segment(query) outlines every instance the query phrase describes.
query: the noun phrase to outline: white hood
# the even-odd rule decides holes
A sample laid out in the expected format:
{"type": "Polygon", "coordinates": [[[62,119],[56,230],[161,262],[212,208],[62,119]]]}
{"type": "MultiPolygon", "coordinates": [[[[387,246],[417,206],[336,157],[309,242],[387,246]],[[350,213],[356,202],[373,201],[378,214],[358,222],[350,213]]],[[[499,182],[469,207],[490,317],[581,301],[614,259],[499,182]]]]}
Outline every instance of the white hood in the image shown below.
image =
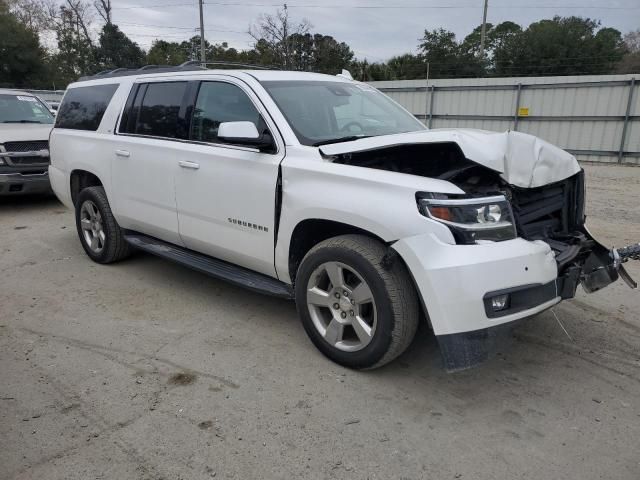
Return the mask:
{"type": "Polygon", "coordinates": [[[365,138],[358,140],[321,146],[321,154],[329,156],[353,152],[359,152],[404,144],[452,142],[458,145],[467,159],[501,173],[501,177],[511,185],[527,188],[537,187],[565,179],[579,172],[580,167],[575,157],[562,149],[531,135],[510,131],[501,133],[469,129],[435,129],[423,131],[392,135],[365,138]]]}
{"type": "Polygon", "coordinates": [[[22,141],[48,141],[50,132],[53,128],[53,124],[40,124],[18,123],[0,123],[0,144],[7,142],[22,141]]]}

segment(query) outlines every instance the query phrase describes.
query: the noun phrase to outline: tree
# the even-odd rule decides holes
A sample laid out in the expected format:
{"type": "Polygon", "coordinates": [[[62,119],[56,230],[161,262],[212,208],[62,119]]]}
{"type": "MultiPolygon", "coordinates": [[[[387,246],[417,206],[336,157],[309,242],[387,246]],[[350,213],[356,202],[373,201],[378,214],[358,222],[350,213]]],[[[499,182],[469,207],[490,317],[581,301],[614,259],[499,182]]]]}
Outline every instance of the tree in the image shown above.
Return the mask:
{"type": "Polygon", "coordinates": [[[408,53],[401,55],[392,57],[386,64],[388,75],[395,80],[403,80],[421,78],[426,78],[428,74],[431,78],[431,72],[428,72],[427,62],[425,56],[408,53]]]}
{"type": "Polygon", "coordinates": [[[293,23],[290,19],[288,11],[285,6],[285,10],[278,10],[276,15],[271,15],[265,14],[260,17],[257,23],[251,26],[248,33],[255,40],[254,49],[265,53],[267,58],[273,59],[274,63],[286,69],[291,69],[295,66],[296,48],[296,40],[299,40],[301,36],[308,34],[311,28],[311,24],[305,19],[297,23],[293,23]]]}
{"type": "Polygon", "coordinates": [[[624,42],[628,51],[616,68],[617,73],[640,73],[640,29],[627,33],[624,37],[624,42]]]}
{"type": "Polygon", "coordinates": [[[354,58],[354,53],[346,43],[337,41],[331,36],[320,34],[307,34],[294,34],[289,36],[287,40],[291,48],[290,55],[289,68],[293,70],[310,71],[321,73],[335,74],[340,72],[344,68],[348,68],[354,58]]]}
{"type": "Polygon", "coordinates": [[[146,63],[154,65],[178,65],[188,60],[187,52],[183,49],[179,43],[175,42],[169,42],[162,40],[155,40],[152,45],[147,54],[146,63]]]}
{"type": "Polygon", "coordinates": [[[87,4],[83,4],[80,0],[67,0],[67,5],[61,6],[53,19],[55,32],[57,40],[57,50],[52,56],[51,60],[53,80],[57,85],[65,85],[76,80],[83,75],[94,73],[100,70],[96,60],[96,49],[89,34],[90,16],[87,4]]]}
{"type": "Polygon", "coordinates": [[[349,67],[349,70],[355,80],[367,82],[372,81],[392,80],[391,76],[389,75],[386,63],[369,63],[366,59],[362,60],[355,59],[349,67]]]}
{"type": "Polygon", "coordinates": [[[94,2],[94,6],[97,12],[104,21],[106,25],[112,24],[112,9],[111,0],[97,0],[94,2]]]}
{"type": "Polygon", "coordinates": [[[40,34],[50,29],[49,21],[49,5],[43,0],[10,0],[9,7],[9,11],[14,14],[17,20],[35,33],[40,34]]]}
{"type": "Polygon", "coordinates": [[[124,33],[119,30],[118,26],[111,23],[106,23],[103,27],[99,39],[99,44],[96,51],[96,55],[100,69],[128,68],[141,67],[144,63],[145,55],[138,45],[129,39],[124,33]]]}
{"type": "Polygon", "coordinates": [[[443,78],[461,76],[480,76],[484,72],[483,63],[467,46],[458,43],[453,32],[441,28],[430,31],[426,30],[419,46],[420,52],[424,61],[429,64],[429,76],[432,78],[443,78]]]}
{"type": "Polygon", "coordinates": [[[0,2],[0,44],[0,85],[14,87],[20,87],[45,86],[46,80],[45,51],[40,45],[38,36],[35,31],[21,23],[15,15],[9,12],[8,6],[2,2],[0,2]]]}
{"type": "Polygon", "coordinates": [[[506,21],[494,26],[491,22],[486,24],[486,35],[484,53],[484,58],[479,58],[480,51],[481,35],[482,25],[477,26],[462,42],[460,46],[462,54],[465,58],[476,57],[486,73],[492,73],[495,69],[495,64],[499,55],[504,55],[508,53],[505,47],[505,43],[522,32],[521,27],[513,22],[506,21]]]}
{"type": "Polygon", "coordinates": [[[599,22],[588,18],[556,16],[552,19],[532,23],[526,30],[506,37],[501,45],[496,47],[494,53],[495,73],[499,75],[558,75],[603,74],[612,72],[615,64],[621,60],[626,50],[619,31],[609,28],[599,29],[599,22]]]}
{"type": "Polygon", "coordinates": [[[339,73],[350,65],[354,58],[354,53],[348,45],[344,42],[339,42],[331,36],[319,34],[314,34],[312,38],[312,57],[311,70],[315,72],[333,74],[339,73]]]}

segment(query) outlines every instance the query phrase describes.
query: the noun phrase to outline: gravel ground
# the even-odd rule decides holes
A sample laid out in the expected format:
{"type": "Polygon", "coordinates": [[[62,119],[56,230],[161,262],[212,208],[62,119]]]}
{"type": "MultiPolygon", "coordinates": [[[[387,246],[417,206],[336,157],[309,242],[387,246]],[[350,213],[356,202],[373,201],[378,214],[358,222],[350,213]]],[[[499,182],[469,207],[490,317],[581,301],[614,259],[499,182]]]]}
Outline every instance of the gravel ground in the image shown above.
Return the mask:
{"type": "MultiPolygon", "coordinates": [[[[84,254],[75,233],[72,214],[53,199],[0,200],[0,479],[168,479],[251,478],[460,479],[640,479],[640,294],[620,283],[590,296],[582,294],[554,309],[569,335],[565,334],[551,311],[521,323],[492,359],[479,368],[455,374],[444,373],[433,337],[423,328],[407,354],[386,367],[372,372],[352,372],[329,362],[316,351],[305,336],[292,303],[248,292],[142,253],[120,265],[94,265],[84,254]]],[[[589,226],[604,243],[619,246],[640,240],[640,168],[587,166],[589,226]]],[[[639,261],[628,269],[640,281],[639,261]]]]}

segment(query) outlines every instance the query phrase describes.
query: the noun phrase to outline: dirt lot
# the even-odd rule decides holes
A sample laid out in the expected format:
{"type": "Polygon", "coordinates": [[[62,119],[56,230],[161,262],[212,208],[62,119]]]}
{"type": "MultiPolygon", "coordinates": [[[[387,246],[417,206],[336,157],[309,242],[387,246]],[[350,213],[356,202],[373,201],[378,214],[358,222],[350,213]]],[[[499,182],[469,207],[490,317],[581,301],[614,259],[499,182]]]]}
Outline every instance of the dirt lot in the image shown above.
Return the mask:
{"type": "MultiPolygon", "coordinates": [[[[511,340],[489,362],[473,370],[450,375],[442,371],[435,341],[423,329],[408,353],[384,369],[364,373],[345,370],[322,357],[306,338],[292,303],[247,292],[142,253],[119,265],[99,266],[88,261],[77,240],[72,214],[53,199],[0,200],[0,479],[193,479],[226,478],[514,479],[640,479],[640,294],[620,283],[589,297],[582,293],[554,309],[571,338],[566,335],[550,311],[520,324],[511,340]]],[[[589,225],[604,242],[618,246],[640,240],[640,168],[587,166],[589,225]]],[[[628,269],[640,281],[640,261],[628,269]]]]}

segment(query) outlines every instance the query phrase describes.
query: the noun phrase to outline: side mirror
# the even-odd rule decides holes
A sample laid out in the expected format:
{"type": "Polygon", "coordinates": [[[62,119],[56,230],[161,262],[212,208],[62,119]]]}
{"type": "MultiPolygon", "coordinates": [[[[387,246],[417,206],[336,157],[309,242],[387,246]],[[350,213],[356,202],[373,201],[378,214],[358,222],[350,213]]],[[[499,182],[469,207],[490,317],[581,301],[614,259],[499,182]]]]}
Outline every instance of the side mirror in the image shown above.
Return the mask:
{"type": "Polygon", "coordinates": [[[268,131],[260,134],[254,123],[247,121],[239,121],[235,122],[224,122],[219,125],[218,130],[218,138],[223,141],[229,143],[254,147],[262,150],[273,146],[274,142],[272,137],[268,131]]]}

